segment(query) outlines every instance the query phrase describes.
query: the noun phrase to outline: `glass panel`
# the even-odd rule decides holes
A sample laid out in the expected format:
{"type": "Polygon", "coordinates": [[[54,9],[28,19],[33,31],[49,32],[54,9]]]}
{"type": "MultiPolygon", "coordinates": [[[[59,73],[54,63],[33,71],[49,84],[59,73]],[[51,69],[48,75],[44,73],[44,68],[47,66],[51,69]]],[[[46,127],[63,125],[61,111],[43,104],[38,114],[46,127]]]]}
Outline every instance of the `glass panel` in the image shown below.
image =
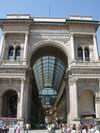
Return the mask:
{"type": "Polygon", "coordinates": [[[13,56],[14,50],[13,46],[10,46],[8,52],[8,60],[13,60],[13,56]]]}
{"type": "Polygon", "coordinates": [[[21,52],[20,47],[17,47],[15,51],[15,60],[20,60],[20,50],[21,52]]]}
{"type": "Polygon", "coordinates": [[[86,47],[85,50],[85,61],[89,61],[90,60],[89,57],[89,48],[86,47]]]}
{"type": "Polygon", "coordinates": [[[46,96],[49,96],[50,99],[48,103],[47,101],[48,104],[51,104],[50,101],[54,101],[52,100],[52,96],[58,95],[57,94],[61,80],[63,76],[65,69],[64,63],[59,59],[55,57],[51,56],[45,56],[40,58],[39,58],[35,63],[33,67],[34,74],[36,79],[37,86],[39,91],[40,96],[44,98],[43,103],[45,103],[46,104],[46,96]]]}
{"type": "Polygon", "coordinates": [[[83,51],[81,47],[79,47],[78,50],[78,59],[79,61],[83,61],[83,51]]]}

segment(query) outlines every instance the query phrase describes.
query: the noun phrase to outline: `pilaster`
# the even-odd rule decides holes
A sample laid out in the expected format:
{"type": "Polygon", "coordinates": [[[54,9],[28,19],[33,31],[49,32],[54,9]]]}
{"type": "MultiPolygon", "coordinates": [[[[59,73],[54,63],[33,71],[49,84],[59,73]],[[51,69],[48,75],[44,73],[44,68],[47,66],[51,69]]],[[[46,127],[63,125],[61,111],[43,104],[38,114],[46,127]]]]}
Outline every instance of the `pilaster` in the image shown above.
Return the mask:
{"type": "Polygon", "coordinates": [[[24,48],[23,59],[26,60],[27,58],[27,56],[28,52],[27,54],[28,50],[28,33],[25,33],[25,39],[24,48]]]}
{"type": "Polygon", "coordinates": [[[96,61],[98,61],[99,57],[98,56],[98,51],[97,44],[96,35],[93,35],[93,37],[94,49],[95,53],[94,53],[96,61]]]}
{"type": "Polygon", "coordinates": [[[75,60],[75,56],[74,45],[74,38],[72,33],[71,35],[71,52],[72,56],[71,54],[72,58],[72,62],[73,61],[75,60]]]}
{"type": "Polygon", "coordinates": [[[99,94],[98,92],[99,96],[100,99],[100,79],[98,79],[98,84],[99,82],[98,86],[99,84],[99,94]]]}
{"type": "Polygon", "coordinates": [[[100,98],[95,98],[95,104],[96,114],[96,118],[99,118],[100,120],[100,98]]]}
{"type": "Polygon", "coordinates": [[[95,104],[96,114],[96,118],[100,118],[100,79],[98,79],[99,85],[99,90],[98,94],[95,98],[95,104]]]}
{"type": "Polygon", "coordinates": [[[17,118],[23,118],[24,112],[23,114],[24,108],[23,110],[24,106],[23,108],[24,102],[24,91],[25,83],[25,79],[21,79],[21,88],[20,92],[18,96],[18,107],[17,114],[17,118]]]}
{"type": "Polygon", "coordinates": [[[71,123],[77,119],[78,117],[78,103],[77,90],[77,79],[74,80],[72,77],[70,81],[69,79],[69,98],[70,102],[69,100],[70,103],[69,107],[70,109],[70,113],[69,118],[70,116],[69,120],[70,118],[71,123]]]}
{"type": "Polygon", "coordinates": [[[0,45],[0,57],[2,60],[4,52],[4,46],[5,48],[4,43],[5,37],[5,33],[2,33],[2,35],[0,45]]]}

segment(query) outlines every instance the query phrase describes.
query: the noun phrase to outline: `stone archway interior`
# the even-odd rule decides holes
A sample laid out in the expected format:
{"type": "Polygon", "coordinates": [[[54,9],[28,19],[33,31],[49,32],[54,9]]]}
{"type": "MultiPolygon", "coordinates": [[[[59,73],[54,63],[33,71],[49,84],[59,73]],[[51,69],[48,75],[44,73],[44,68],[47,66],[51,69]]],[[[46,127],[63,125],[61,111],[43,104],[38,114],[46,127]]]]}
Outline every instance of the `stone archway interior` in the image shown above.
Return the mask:
{"type": "Polygon", "coordinates": [[[52,107],[55,101],[57,95],[59,91],[59,89],[62,79],[64,75],[65,70],[65,66],[62,60],[55,56],[47,55],[45,55],[41,57],[36,60],[33,66],[33,69],[35,77],[38,90],[40,98],[41,98],[41,102],[43,107],[48,109],[52,107]]]}
{"type": "Polygon", "coordinates": [[[3,97],[2,110],[2,116],[5,117],[12,117],[13,118],[17,116],[17,100],[18,96],[16,91],[12,90],[8,90],[8,91],[4,93],[3,97]]]}

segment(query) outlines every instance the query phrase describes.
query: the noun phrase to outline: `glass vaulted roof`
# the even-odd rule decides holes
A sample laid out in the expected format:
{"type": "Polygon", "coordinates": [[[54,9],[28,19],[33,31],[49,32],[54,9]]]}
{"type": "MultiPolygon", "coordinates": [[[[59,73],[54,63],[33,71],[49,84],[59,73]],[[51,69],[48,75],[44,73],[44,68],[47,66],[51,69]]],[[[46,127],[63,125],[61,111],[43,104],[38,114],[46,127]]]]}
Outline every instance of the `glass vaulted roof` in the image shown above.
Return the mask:
{"type": "Polygon", "coordinates": [[[59,89],[59,87],[61,83],[62,78],[64,74],[65,68],[64,64],[59,58],[52,56],[44,56],[35,61],[34,66],[33,64],[33,69],[36,81],[36,82],[38,89],[40,97],[41,95],[42,100],[42,104],[44,105],[49,104],[47,105],[52,105],[52,102],[50,102],[54,100],[51,100],[55,98],[53,97],[56,96],[59,89]]]}

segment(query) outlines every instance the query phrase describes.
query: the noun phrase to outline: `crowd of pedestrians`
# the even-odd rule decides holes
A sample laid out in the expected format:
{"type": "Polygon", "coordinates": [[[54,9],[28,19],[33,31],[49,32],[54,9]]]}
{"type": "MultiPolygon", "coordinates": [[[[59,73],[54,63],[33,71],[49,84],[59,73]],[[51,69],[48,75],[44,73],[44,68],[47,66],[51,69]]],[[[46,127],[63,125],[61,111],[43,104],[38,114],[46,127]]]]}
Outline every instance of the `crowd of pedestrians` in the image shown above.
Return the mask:
{"type": "MultiPolygon", "coordinates": [[[[70,124],[70,125],[66,123],[62,123],[53,122],[49,123],[47,125],[47,132],[50,133],[56,133],[57,130],[59,130],[59,133],[100,133],[100,124],[77,124],[79,125],[74,124],[70,124]]],[[[30,124],[27,124],[23,125],[23,127],[20,126],[20,124],[17,124],[15,127],[14,133],[22,133],[19,131],[23,130],[23,133],[28,133],[29,129],[31,128],[30,124]]],[[[8,129],[7,130],[3,130],[2,128],[2,132],[0,129],[0,133],[8,133],[9,129],[9,128],[5,126],[4,129],[8,129]]]]}
{"type": "MultiPolygon", "coordinates": [[[[27,125],[23,125],[23,127],[24,133],[28,133],[29,129],[31,128],[30,124],[25,124],[27,125]]],[[[21,128],[20,124],[16,124],[18,125],[15,127],[14,133],[20,133],[21,129],[21,128]]]]}
{"type": "Polygon", "coordinates": [[[50,122],[47,127],[48,131],[48,133],[56,133],[56,129],[59,129],[61,131],[58,133],[100,133],[100,125],[94,124],[96,125],[90,124],[83,124],[81,125],[82,124],[75,125],[77,124],[72,124],[70,125],[66,123],[62,123],[58,125],[57,125],[53,123],[50,124],[50,122]]]}

